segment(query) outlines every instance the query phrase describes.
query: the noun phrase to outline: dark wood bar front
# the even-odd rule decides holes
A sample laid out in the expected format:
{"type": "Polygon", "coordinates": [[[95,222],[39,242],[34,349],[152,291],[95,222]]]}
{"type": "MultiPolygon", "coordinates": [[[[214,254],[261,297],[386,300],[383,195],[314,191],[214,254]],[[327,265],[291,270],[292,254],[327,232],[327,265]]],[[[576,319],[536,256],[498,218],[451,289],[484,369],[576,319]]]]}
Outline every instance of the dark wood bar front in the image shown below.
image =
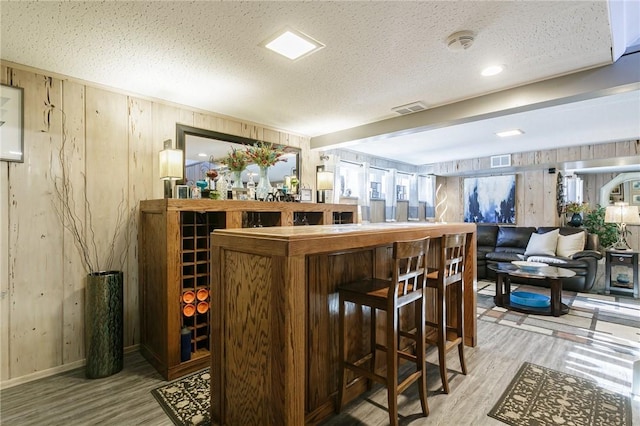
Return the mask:
{"type": "MultiPolygon", "coordinates": [[[[315,424],[333,414],[338,384],[338,303],[336,289],[338,285],[356,279],[370,277],[389,278],[391,247],[393,242],[428,236],[432,238],[430,261],[436,265],[439,237],[447,233],[467,233],[466,249],[464,303],[466,345],[477,345],[476,317],[476,225],[464,223],[391,223],[366,225],[331,225],[214,230],[211,240],[211,277],[212,309],[211,403],[213,420],[226,425],[290,425],[315,424]]],[[[347,339],[354,356],[368,345],[369,312],[353,308],[346,313],[355,337],[347,339]]],[[[351,388],[350,399],[365,390],[365,383],[359,383],[351,388]]],[[[431,310],[431,303],[427,302],[427,316],[431,310]]]]}

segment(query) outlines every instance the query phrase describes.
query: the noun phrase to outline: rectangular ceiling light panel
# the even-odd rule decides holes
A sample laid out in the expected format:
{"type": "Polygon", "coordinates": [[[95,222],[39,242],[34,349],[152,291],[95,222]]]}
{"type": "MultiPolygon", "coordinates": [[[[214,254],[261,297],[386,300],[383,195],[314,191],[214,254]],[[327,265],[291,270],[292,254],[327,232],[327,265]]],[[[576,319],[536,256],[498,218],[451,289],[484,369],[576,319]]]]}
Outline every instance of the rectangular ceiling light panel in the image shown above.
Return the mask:
{"type": "Polygon", "coordinates": [[[261,45],[292,60],[295,60],[319,50],[323,48],[323,44],[300,32],[289,28],[287,28],[273,36],[263,43],[261,45]]]}

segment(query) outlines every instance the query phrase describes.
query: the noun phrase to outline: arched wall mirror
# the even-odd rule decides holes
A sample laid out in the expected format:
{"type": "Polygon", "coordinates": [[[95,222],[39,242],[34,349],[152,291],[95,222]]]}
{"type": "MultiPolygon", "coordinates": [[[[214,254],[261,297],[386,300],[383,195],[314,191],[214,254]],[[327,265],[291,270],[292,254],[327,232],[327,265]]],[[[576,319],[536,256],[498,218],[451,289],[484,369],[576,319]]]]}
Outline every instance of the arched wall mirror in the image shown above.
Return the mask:
{"type": "Polygon", "coordinates": [[[601,203],[604,207],[611,201],[622,201],[632,205],[636,205],[640,206],[640,172],[630,172],[628,173],[621,173],[602,187],[600,191],[600,197],[601,203]]]}
{"type": "MultiPolygon", "coordinates": [[[[176,147],[184,151],[185,167],[185,182],[201,180],[205,178],[205,173],[210,169],[220,167],[214,162],[210,162],[211,158],[218,160],[227,156],[234,149],[241,149],[247,145],[253,145],[259,141],[254,139],[177,124],[176,129],[176,147]]],[[[286,161],[281,161],[269,168],[269,179],[274,186],[285,181],[285,176],[296,176],[299,180],[300,160],[300,150],[292,147],[285,147],[285,155],[286,161]]],[[[251,175],[257,183],[259,170],[257,165],[251,164],[242,172],[242,180],[246,185],[251,175]]]]}

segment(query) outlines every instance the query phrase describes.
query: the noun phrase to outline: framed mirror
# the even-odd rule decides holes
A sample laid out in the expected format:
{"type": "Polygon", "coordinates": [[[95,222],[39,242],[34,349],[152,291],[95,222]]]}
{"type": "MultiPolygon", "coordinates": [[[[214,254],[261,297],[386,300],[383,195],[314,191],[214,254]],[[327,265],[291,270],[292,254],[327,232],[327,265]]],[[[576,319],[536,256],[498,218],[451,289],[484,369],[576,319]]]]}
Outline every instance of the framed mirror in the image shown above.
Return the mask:
{"type": "MultiPolygon", "coordinates": [[[[253,145],[260,141],[254,139],[202,129],[180,124],[176,124],[176,148],[183,150],[185,159],[184,182],[203,180],[207,171],[211,169],[217,169],[221,166],[215,161],[227,157],[233,148],[240,149],[247,145],[253,145]]],[[[286,176],[296,176],[299,180],[300,160],[300,149],[285,146],[285,161],[281,161],[269,168],[269,179],[273,186],[284,182],[286,176]]],[[[259,169],[257,165],[251,163],[241,174],[245,187],[251,176],[257,184],[259,169]]]]}

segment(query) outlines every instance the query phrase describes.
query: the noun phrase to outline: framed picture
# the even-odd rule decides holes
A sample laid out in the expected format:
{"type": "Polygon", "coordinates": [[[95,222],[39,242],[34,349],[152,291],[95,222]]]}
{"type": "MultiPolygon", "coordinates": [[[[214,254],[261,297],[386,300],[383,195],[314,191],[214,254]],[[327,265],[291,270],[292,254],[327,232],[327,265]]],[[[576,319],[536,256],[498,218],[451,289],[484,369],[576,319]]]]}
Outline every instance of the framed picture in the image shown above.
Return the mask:
{"type": "Polygon", "coordinates": [[[635,205],[640,205],[640,194],[637,194],[632,196],[632,203],[635,205]]]}
{"type": "Polygon", "coordinates": [[[174,189],[174,198],[182,199],[186,199],[190,198],[190,189],[188,185],[176,185],[174,189]]]}
{"type": "Polygon", "coordinates": [[[240,200],[245,201],[250,200],[249,195],[249,190],[246,188],[232,188],[232,199],[235,200],[240,200]]]}
{"type": "Polygon", "coordinates": [[[301,188],[299,189],[300,197],[300,202],[312,202],[312,190],[308,188],[301,188]]]}
{"type": "Polygon", "coordinates": [[[613,195],[621,195],[622,193],[622,184],[621,184],[612,188],[610,194],[613,195]]]}
{"type": "Polygon", "coordinates": [[[496,176],[469,178],[464,179],[464,222],[483,223],[512,224],[516,223],[515,199],[516,189],[516,175],[504,175],[502,176],[496,176]]]}
{"type": "Polygon", "coordinates": [[[640,180],[636,180],[631,182],[631,190],[635,192],[640,192],[640,180]]]}
{"type": "Polygon", "coordinates": [[[0,161],[24,162],[24,155],[23,151],[24,143],[23,112],[24,114],[23,95],[23,89],[21,88],[4,85],[0,85],[0,161]]]}

